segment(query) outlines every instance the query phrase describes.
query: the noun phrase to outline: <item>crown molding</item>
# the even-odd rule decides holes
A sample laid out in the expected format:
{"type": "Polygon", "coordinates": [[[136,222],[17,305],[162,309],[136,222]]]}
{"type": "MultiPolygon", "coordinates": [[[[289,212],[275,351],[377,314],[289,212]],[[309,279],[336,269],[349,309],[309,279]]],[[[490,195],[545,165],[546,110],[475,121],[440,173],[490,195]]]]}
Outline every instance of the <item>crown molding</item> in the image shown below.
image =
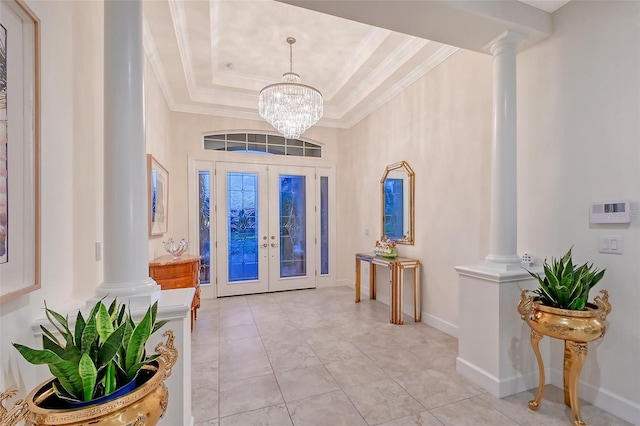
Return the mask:
{"type": "Polygon", "coordinates": [[[143,47],[153,71],[155,75],[166,102],[170,110],[175,106],[175,102],[167,76],[161,63],[155,42],[151,34],[146,18],[143,18],[143,47]]]}
{"type": "Polygon", "coordinates": [[[192,96],[192,91],[196,84],[196,80],[193,71],[192,52],[191,52],[183,1],[168,1],[168,3],[176,37],[179,52],[184,73],[186,79],[186,83],[190,99],[192,96]]]}

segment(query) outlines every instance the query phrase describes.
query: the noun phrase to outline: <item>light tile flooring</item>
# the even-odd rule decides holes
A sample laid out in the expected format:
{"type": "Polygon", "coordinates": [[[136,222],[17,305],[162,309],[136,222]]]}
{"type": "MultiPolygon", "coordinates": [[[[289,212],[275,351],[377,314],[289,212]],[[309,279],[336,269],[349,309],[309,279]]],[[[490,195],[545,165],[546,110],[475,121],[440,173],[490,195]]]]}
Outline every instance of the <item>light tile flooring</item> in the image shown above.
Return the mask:
{"type": "MultiPolygon", "coordinates": [[[[366,299],[355,305],[353,289],[346,287],[329,288],[245,296],[202,301],[192,338],[192,410],[196,425],[242,426],[259,425],[305,425],[336,426],[383,425],[394,426],[417,425],[524,425],[567,426],[572,424],[570,409],[564,406],[562,392],[558,387],[548,386],[539,412],[529,411],[526,402],[533,398],[535,389],[498,400],[464,379],[454,371],[458,340],[405,316],[405,326],[390,325],[388,305],[366,299]]],[[[582,416],[589,426],[629,425],[623,421],[589,404],[582,402],[582,416]]]]}

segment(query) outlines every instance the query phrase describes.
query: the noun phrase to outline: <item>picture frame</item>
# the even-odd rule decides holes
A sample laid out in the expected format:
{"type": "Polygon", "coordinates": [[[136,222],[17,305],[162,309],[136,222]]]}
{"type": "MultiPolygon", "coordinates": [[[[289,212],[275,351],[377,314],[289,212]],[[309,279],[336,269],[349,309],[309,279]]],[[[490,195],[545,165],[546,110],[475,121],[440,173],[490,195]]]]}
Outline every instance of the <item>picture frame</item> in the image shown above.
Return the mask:
{"type": "Polygon", "coordinates": [[[166,168],[161,165],[159,161],[150,154],[147,154],[147,172],[148,194],[148,201],[149,235],[152,236],[161,235],[167,232],[168,226],[168,205],[169,183],[169,173],[166,168]]]}
{"type": "Polygon", "coordinates": [[[40,265],[40,92],[40,19],[22,0],[3,0],[0,4],[0,304],[41,288],[40,265]]]}

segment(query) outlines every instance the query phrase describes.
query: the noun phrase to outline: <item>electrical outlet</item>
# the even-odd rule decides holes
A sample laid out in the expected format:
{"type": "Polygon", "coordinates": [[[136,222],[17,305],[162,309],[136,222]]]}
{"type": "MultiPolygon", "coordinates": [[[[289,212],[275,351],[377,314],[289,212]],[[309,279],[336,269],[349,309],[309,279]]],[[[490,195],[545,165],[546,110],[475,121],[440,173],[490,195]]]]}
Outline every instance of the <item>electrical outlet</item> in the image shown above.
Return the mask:
{"type": "Polygon", "coordinates": [[[533,265],[534,261],[533,256],[527,253],[524,253],[522,256],[522,262],[521,260],[522,266],[527,266],[529,267],[533,265]]]}

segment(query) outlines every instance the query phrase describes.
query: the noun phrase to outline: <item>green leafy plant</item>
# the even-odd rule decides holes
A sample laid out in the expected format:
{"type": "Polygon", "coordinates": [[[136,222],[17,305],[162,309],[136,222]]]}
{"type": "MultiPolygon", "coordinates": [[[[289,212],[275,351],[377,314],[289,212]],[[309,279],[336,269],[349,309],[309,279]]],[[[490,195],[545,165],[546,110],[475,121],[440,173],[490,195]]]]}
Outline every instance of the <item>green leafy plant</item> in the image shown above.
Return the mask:
{"type": "Polygon", "coordinates": [[[544,277],[528,271],[530,275],[538,280],[540,287],[534,291],[539,297],[542,304],[552,307],[575,310],[584,310],[586,306],[590,289],[596,285],[604,276],[605,269],[600,271],[591,264],[586,263],[578,267],[573,264],[571,249],[560,259],[552,258],[550,265],[545,258],[544,265],[544,277]]]}
{"type": "Polygon", "coordinates": [[[93,307],[86,319],[79,311],[72,331],[67,317],[45,307],[46,317],[56,330],[54,332],[42,326],[42,349],[33,349],[17,343],[12,344],[30,364],[47,364],[52,375],[56,378],[53,384],[55,393],[62,399],[84,401],[89,401],[112,393],[133,380],[142,367],[158,358],[158,354],[146,356],[145,345],[150,336],[164,325],[168,321],[156,321],[157,309],[157,302],[148,308],[142,320],[136,324],[126,306],[114,300],[108,308],[99,300],[93,307]],[[56,337],[56,331],[62,339],[56,337]]]}

